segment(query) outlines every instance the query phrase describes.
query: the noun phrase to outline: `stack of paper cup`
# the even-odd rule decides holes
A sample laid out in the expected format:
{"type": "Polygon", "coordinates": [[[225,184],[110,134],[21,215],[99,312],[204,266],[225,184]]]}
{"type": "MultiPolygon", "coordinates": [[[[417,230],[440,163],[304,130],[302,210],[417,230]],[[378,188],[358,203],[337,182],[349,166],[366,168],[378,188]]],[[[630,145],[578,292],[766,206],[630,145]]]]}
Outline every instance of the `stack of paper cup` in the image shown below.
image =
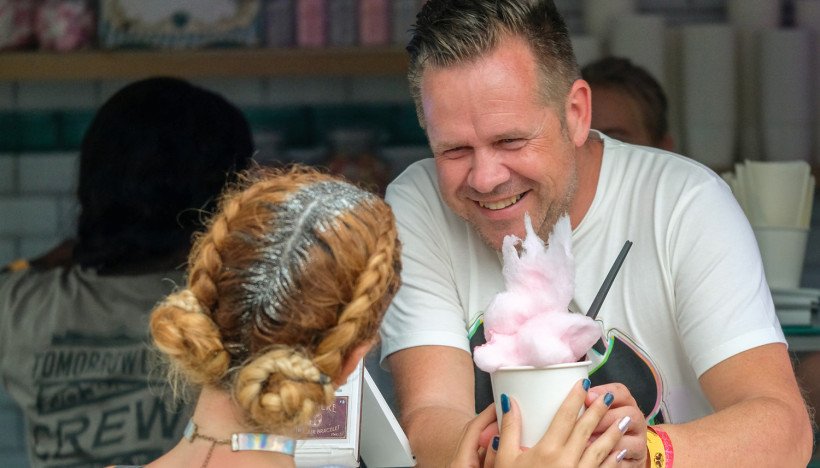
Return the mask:
{"type": "Polygon", "coordinates": [[[684,152],[694,159],[713,168],[720,169],[731,167],[735,159],[736,116],[735,112],[736,98],[735,37],[732,26],[719,24],[695,24],[681,27],[683,104],[684,152]]]}
{"type": "Polygon", "coordinates": [[[811,31],[813,38],[813,48],[812,52],[813,56],[811,81],[814,85],[813,89],[814,93],[814,134],[813,150],[814,156],[814,164],[820,165],[820,90],[817,85],[820,81],[820,0],[796,0],[795,5],[795,22],[797,26],[811,31]]]}
{"type": "Polygon", "coordinates": [[[773,162],[747,161],[735,165],[734,173],[722,174],[752,224],[759,247],[768,284],[771,288],[792,289],[799,287],[809,230],[816,181],[811,174],[810,166],[803,160],[773,162]]]}
{"type": "Polygon", "coordinates": [[[665,41],[666,56],[664,60],[664,81],[662,85],[666,93],[668,104],[669,129],[674,141],[673,151],[680,153],[684,151],[682,147],[684,141],[682,128],[684,119],[682,110],[684,99],[683,84],[682,33],[680,26],[670,25],[666,28],[665,41]]]}
{"type": "Polygon", "coordinates": [[[761,102],[760,103],[764,158],[771,161],[800,159],[806,161],[811,161],[812,145],[812,113],[814,105],[811,89],[811,35],[807,29],[770,29],[759,32],[760,47],[759,68],[761,102]]]}
{"type": "Polygon", "coordinates": [[[609,51],[612,56],[629,58],[632,62],[648,71],[660,83],[666,84],[664,59],[666,55],[665,44],[666,40],[666,26],[664,17],[660,15],[638,14],[627,14],[615,19],[609,51]]]}
{"type": "Polygon", "coordinates": [[[581,380],[588,377],[590,361],[559,364],[539,368],[529,366],[503,367],[491,374],[491,380],[499,427],[500,431],[503,415],[501,404],[501,394],[505,394],[518,403],[522,420],[521,447],[533,447],[544,435],[556,413],[574,386],[581,380]]]}
{"type": "Polygon", "coordinates": [[[602,56],[602,50],[600,41],[596,36],[590,35],[573,35],[570,37],[575,57],[579,67],[582,67],[601,58],[602,56]]]}
{"type": "Polygon", "coordinates": [[[739,70],[743,78],[739,83],[739,102],[736,110],[739,120],[738,132],[740,153],[746,158],[755,160],[762,158],[762,145],[760,141],[759,106],[758,57],[756,35],[760,29],[773,29],[779,27],[781,22],[781,0],[727,0],[726,6],[729,23],[735,28],[738,34],[739,70]]]}
{"type": "Polygon", "coordinates": [[[637,8],[637,0],[583,0],[583,19],[586,33],[597,37],[607,48],[609,43],[614,24],[615,19],[624,15],[634,13],[637,8]]]}

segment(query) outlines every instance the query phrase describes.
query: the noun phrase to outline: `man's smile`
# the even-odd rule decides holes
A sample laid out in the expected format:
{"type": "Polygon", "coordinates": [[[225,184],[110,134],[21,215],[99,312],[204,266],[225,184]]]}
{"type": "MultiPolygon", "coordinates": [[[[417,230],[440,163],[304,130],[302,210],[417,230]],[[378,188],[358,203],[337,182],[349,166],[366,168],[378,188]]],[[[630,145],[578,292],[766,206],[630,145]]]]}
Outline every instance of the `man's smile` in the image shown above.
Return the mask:
{"type": "Polygon", "coordinates": [[[523,198],[526,193],[527,192],[515,195],[508,198],[496,201],[478,201],[477,203],[483,208],[491,210],[500,210],[508,207],[516,203],[523,198]]]}

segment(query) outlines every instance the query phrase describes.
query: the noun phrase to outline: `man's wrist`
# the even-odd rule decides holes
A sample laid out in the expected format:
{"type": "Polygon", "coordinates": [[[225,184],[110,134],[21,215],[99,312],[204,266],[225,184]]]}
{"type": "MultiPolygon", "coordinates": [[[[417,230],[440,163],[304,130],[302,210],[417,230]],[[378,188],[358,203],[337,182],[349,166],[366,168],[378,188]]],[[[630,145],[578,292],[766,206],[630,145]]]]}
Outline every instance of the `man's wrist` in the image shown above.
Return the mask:
{"type": "Polygon", "coordinates": [[[647,466],[655,468],[672,468],[674,459],[674,452],[669,435],[659,427],[647,426],[647,440],[648,462],[647,466]]]}

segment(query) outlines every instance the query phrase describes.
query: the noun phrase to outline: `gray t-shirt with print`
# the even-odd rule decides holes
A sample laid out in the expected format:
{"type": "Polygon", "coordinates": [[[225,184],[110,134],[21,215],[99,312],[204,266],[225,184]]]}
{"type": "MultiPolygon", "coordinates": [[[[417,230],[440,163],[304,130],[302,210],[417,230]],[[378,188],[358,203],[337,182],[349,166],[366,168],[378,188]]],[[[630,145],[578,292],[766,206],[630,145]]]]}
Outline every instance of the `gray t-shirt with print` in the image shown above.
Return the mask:
{"type": "Polygon", "coordinates": [[[74,267],[40,271],[31,270],[0,275],[0,381],[24,412],[29,457],[33,467],[128,465],[141,465],[155,459],[178,442],[188,418],[187,408],[174,407],[166,380],[148,336],[148,317],[154,305],[184,280],[179,271],[133,276],[101,276],[90,270],[74,267]]]}

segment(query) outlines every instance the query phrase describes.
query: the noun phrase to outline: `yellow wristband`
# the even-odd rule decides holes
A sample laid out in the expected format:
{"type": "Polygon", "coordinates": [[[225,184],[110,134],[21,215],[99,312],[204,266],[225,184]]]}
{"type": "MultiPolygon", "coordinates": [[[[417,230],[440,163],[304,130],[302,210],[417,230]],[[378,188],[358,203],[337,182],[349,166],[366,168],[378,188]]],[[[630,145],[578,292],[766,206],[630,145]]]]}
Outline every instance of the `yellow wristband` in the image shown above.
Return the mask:
{"type": "Polygon", "coordinates": [[[662,440],[651,428],[647,428],[646,434],[647,438],[647,446],[650,465],[648,466],[655,468],[666,468],[666,451],[662,440]]]}

